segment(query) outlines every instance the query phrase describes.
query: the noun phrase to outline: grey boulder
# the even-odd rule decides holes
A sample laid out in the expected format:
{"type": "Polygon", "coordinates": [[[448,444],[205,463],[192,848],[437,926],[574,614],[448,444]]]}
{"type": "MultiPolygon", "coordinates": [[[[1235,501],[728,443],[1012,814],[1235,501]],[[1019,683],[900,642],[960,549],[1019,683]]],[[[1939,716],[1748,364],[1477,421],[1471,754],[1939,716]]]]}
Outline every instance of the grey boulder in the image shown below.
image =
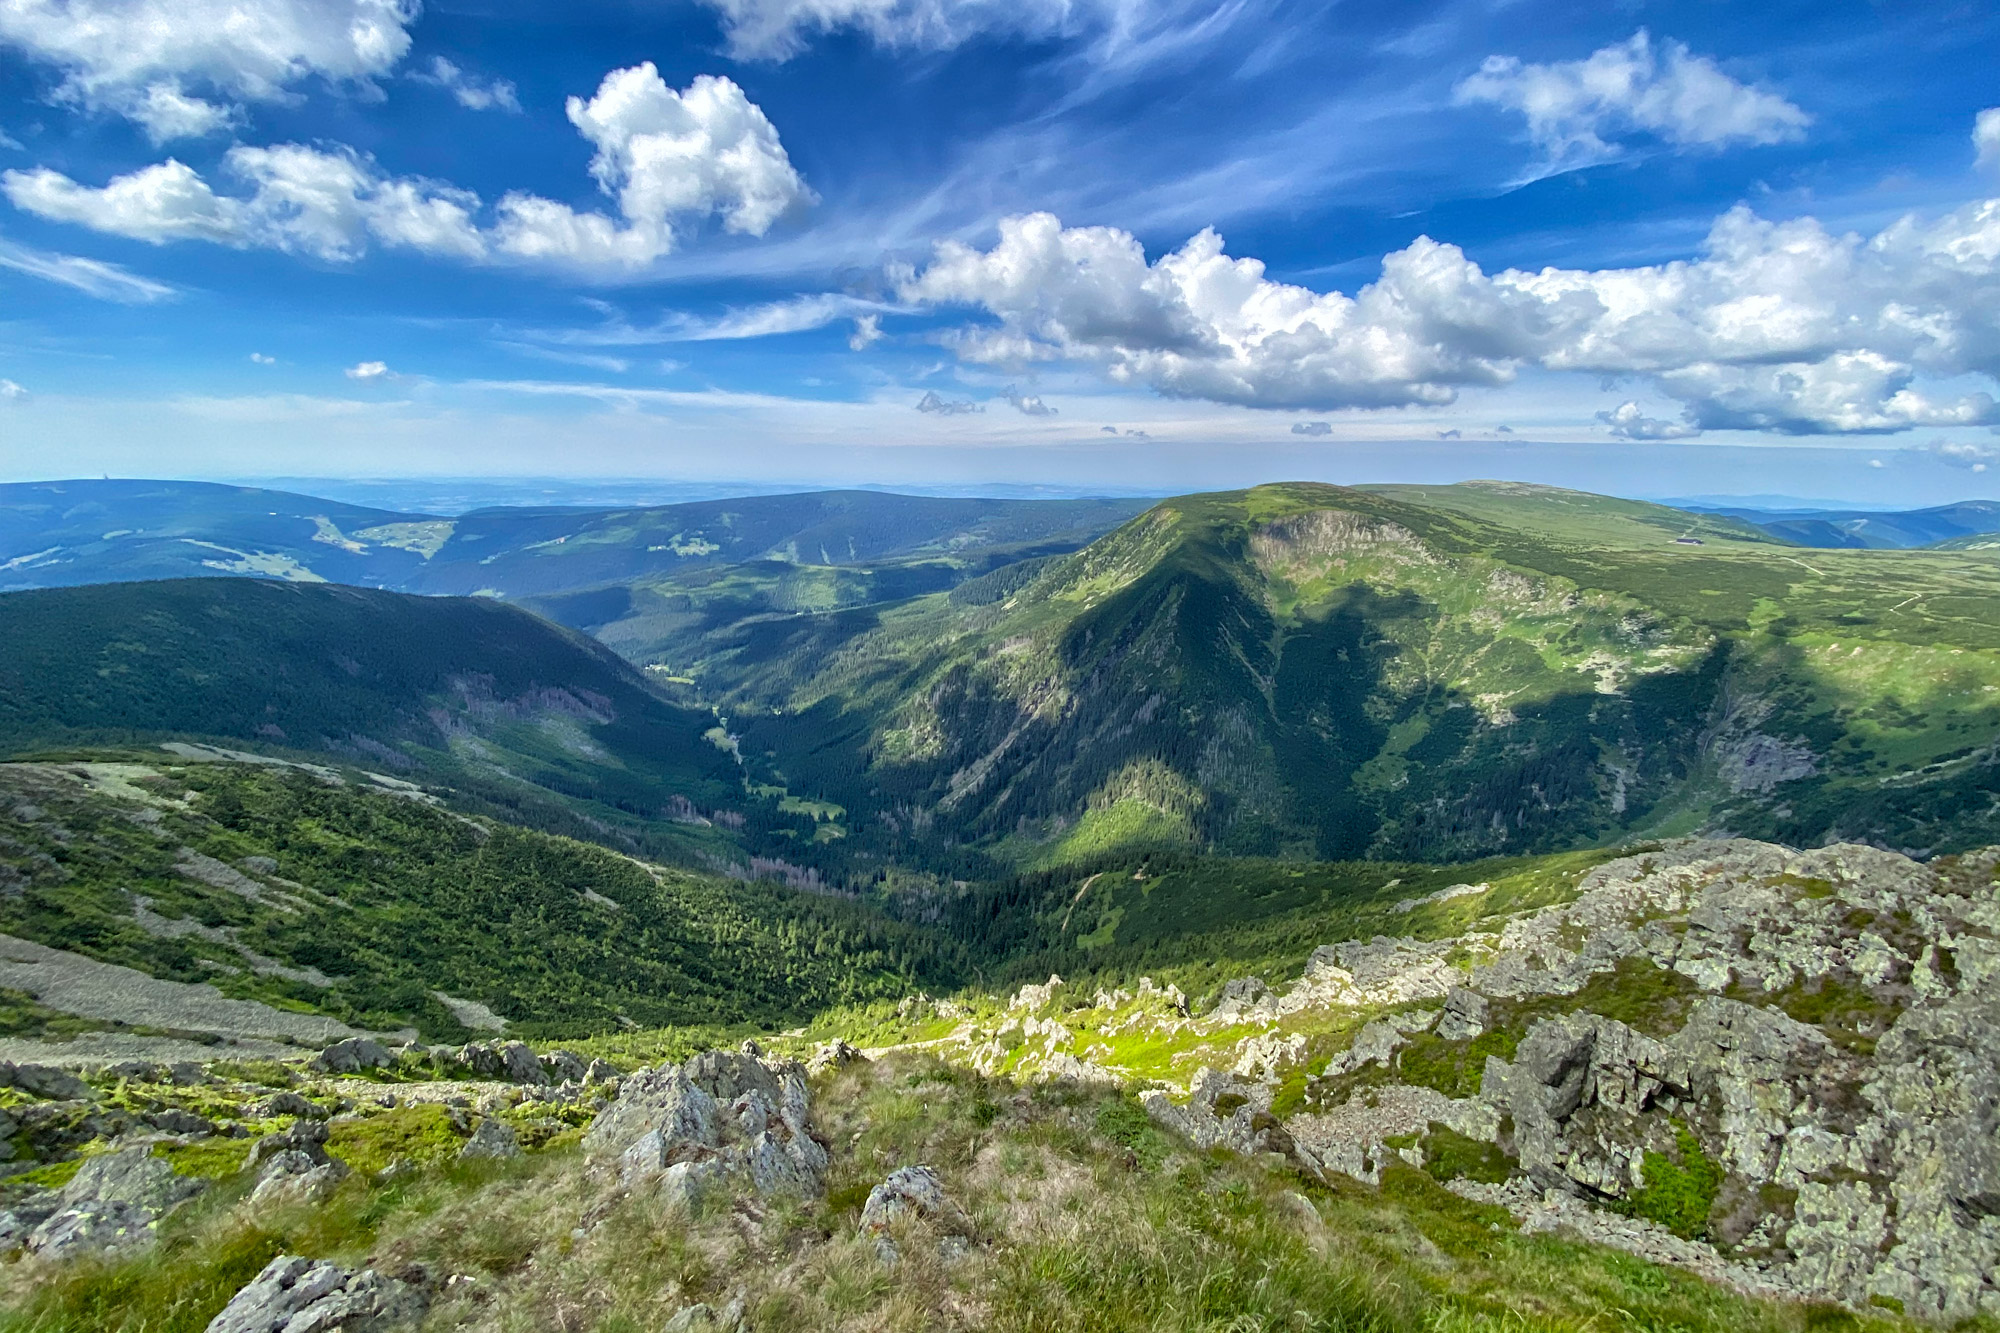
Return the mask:
{"type": "Polygon", "coordinates": [[[207,1333],[383,1333],[417,1323],[425,1313],[429,1302],[421,1289],[367,1269],[356,1271],[297,1256],[281,1256],[273,1261],[249,1284],[239,1291],[207,1327],[207,1333]]]}
{"type": "Polygon", "coordinates": [[[315,1067],[329,1073],[352,1074],[389,1067],[394,1063],[394,1058],[387,1048],[370,1038],[354,1037],[337,1042],[323,1049],[313,1061],[315,1067]]]}
{"type": "Polygon", "coordinates": [[[500,1120],[489,1116],[481,1121],[458,1155],[461,1160],[495,1160],[519,1157],[521,1153],[517,1135],[513,1129],[500,1120]]]}

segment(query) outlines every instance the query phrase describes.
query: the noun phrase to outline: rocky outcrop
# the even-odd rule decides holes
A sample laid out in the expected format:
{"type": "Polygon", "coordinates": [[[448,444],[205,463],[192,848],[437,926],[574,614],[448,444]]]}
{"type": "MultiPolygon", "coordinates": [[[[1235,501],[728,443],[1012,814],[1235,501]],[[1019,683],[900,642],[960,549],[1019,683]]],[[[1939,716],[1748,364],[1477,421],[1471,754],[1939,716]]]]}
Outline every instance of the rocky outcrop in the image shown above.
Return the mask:
{"type": "Polygon", "coordinates": [[[368,1270],[346,1270],[327,1262],[282,1255],[269,1263],[252,1282],[240,1290],[207,1327],[207,1333],[386,1333],[414,1326],[425,1314],[428,1302],[422,1288],[368,1270]]]}
{"type": "Polygon", "coordinates": [[[713,1189],[746,1189],[762,1194],[815,1196],[823,1192],[828,1160],[825,1146],[812,1134],[806,1069],[795,1060],[765,1058],[752,1043],[739,1052],[708,1051],[685,1062],[637,1072],[621,1081],[618,1098],[597,1117],[584,1137],[585,1152],[594,1161],[615,1166],[622,1180],[631,1188],[656,1188],[675,1200],[688,1202],[713,1189]]]}
{"type": "Polygon", "coordinates": [[[1498,919],[1492,929],[1441,941],[1380,938],[1323,946],[1282,996],[1253,977],[1229,984],[1210,1018],[1269,1025],[1232,1048],[1231,1072],[1199,1071],[1185,1106],[1160,1091],[1142,1095],[1151,1116],[1199,1147],[1286,1151],[1318,1168],[1374,1181],[1391,1162],[1426,1163],[1426,1142],[1442,1130],[1489,1144],[1512,1178],[1502,1185],[1457,1181],[1454,1187],[1512,1208],[1529,1226],[1569,1229],[1759,1291],[1787,1291],[1950,1321],[2000,1312],[2000,849],[1924,865],[1879,849],[1844,844],[1803,851],[1742,840],[1688,841],[1606,863],[1584,876],[1571,903],[1498,919]],[[1299,1034],[1316,1012],[1374,1011],[1311,1086],[1333,1096],[1277,1124],[1267,1113],[1299,1034]]]}
{"type": "Polygon", "coordinates": [[[137,1248],[152,1243],[157,1221],[203,1189],[200,1181],[181,1176],[147,1144],[110,1152],[88,1159],[52,1201],[53,1209],[24,1237],[27,1250],[56,1259],[82,1253],[137,1248]]]}
{"type": "Polygon", "coordinates": [[[272,1206],[299,1202],[316,1203],[324,1201],[350,1172],[345,1163],[329,1155],[323,1147],[330,1133],[326,1124],[302,1119],[287,1130],[264,1138],[253,1144],[245,1166],[256,1178],[249,1198],[252,1205],[272,1206]]]}
{"type": "Polygon", "coordinates": [[[1203,1150],[1219,1147],[1246,1154],[1270,1152],[1291,1156],[1295,1148],[1290,1134],[1271,1112],[1274,1096],[1271,1086],[1205,1067],[1195,1075],[1187,1102],[1178,1104],[1164,1091],[1149,1088],[1138,1097],[1151,1120],[1203,1150]]]}

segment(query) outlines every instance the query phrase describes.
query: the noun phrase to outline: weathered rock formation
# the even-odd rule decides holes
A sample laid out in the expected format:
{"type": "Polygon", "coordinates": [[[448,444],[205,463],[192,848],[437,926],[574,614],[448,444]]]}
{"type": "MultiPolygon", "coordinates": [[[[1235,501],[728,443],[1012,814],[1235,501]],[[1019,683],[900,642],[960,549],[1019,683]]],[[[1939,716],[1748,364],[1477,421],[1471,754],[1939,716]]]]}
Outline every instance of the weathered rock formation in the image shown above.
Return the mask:
{"type": "Polygon", "coordinates": [[[681,1064],[640,1071],[622,1080],[617,1099],[596,1118],[583,1140],[588,1157],[613,1164],[631,1188],[657,1187],[674,1199],[690,1202],[710,1189],[742,1188],[762,1194],[817,1195],[823,1191],[828,1161],[826,1148],[812,1133],[806,1070],[795,1060],[764,1058],[752,1043],[739,1052],[708,1051],[681,1064]]]}

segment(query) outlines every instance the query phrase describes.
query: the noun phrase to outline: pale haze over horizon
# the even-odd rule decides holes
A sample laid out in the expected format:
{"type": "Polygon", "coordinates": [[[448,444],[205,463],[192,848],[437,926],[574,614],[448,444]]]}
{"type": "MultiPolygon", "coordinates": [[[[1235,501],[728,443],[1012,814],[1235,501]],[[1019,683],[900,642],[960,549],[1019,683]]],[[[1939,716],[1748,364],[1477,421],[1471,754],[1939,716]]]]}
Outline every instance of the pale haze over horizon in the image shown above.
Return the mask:
{"type": "Polygon", "coordinates": [[[1445,482],[1494,476],[1649,499],[1750,497],[1888,508],[2000,494],[2000,10],[1978,6],[1457,3],[1329,5],[1111,0],[583,0],[561,7],[486,0],[0,0],[0,482],[111,475],[278,483],[391,497],[638,496],[851,485],[936,491],[1160,494],[1288,480],[1445,482]]]}

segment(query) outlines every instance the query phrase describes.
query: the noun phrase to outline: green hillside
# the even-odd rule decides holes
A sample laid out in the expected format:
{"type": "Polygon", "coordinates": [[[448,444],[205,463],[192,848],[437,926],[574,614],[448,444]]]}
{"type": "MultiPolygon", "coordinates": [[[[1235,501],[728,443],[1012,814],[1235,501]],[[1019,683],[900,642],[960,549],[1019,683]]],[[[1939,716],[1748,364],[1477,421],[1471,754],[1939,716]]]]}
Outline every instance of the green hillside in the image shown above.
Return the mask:
{"type": "Polygon", "coordinates": [[[1652,833],[1720,829],[1809,843],[1840,835],[1920,850],[1970,846],[1996,837],[1990,743],[2000,718],[2000,573],[1982,556],[1893,551],[1799,551],[1740,521],[1539,487],[1474,482],[1456,488],[1284,486],[1173,500],[992,598],[940,593],[891,606],[751,620],[709,636],[697,685],[726,710],[754,769],[847,810],[848,854],[967,859],[969,843],[993,866],[1052,864],[1120,846],[1174,844],[1297,858],[1379,857],[1429,861],[1550,850],[1652,833]]]}
{"type": "Polygon", "coordinates": [[[654,866],[589,844],[453,813],[411,795],[384,793],[306,769],[241,762],[0,764],[0,804],[9,811],[0,851],[0,931],[174,981],[215,983],[228,995],[384,1031],[413,1026],[431,1040],[472,1036],[439,995],[485,1006],[519,1036],[578,1037],[638,1026],[790,1023],[825,1007],[952,980],[951,951],[845,901],[654,866]]]}
{"type": "Polygon", "coordinates": [[[479,807],[569,831],[611,833],[611,821],[658,852],[729,851],[733,836],[694,815],[743,804],[742,781],[732,758],[704,737],[714,718],[663,700],[617,656],[582,636],[492,600],[428,598],[326,585],[203,578],[0,594],[0,755],[78,746],[151,745],[167,740],[216,742],[292,754],[316,754],[451,788],[479,807]]]}

